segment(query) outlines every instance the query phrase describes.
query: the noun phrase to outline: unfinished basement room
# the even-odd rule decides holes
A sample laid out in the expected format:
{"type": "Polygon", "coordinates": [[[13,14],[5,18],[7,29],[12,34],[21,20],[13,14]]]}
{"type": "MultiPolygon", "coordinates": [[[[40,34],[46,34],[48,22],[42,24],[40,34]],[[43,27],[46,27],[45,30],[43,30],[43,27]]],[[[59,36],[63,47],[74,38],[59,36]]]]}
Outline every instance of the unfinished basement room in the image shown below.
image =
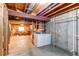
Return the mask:
{"type": "Polygon", "coordinates": [[[0,56],[79,56],[79,3],[0,3],[0,56]]]}

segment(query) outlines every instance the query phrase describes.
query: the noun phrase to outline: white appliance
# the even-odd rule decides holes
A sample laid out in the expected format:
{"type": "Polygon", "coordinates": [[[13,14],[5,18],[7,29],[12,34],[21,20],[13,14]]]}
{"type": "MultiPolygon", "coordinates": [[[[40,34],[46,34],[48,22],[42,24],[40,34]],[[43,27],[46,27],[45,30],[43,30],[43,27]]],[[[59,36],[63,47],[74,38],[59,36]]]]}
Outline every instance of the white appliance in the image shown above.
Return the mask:
{"type": "Polygon", "coordinates": [[[34,45],[37,47],[45,46],[46,45],[50,45],[51,43],[51,34],[34,34],[34,45]]]}

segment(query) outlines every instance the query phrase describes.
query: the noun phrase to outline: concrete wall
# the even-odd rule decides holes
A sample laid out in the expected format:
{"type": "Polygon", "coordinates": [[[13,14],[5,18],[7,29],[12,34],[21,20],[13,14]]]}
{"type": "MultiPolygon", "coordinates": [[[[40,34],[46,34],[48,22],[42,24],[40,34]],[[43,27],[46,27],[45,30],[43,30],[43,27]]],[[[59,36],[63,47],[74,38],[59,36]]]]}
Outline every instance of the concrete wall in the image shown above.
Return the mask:
{"type": "Polygon", "coordinates": [[[78,28],[79,24],[78,26],[79,22],[79,9],[75,9],[77,10],[73,10],[66,13],[62,14],[58,16],[56,16],[52,18],[51,18],[50,22],[46,23],[46,33],[51,33],[52,35],[52,44],[57,46],[61,48],[70,52],[73,52],[73,54],[77,52],[79,53],[78,51],[79,49],[78,50],[79,45],[78,47],[79,43],[77,40],[78,39],[77,36],[79,33],[78,29],[79,27],[78,28]],[[78,33],[77,34],[77,32],[78,32],[78,33]]]}
{"type": "Polygon", "coordinates": [[[78,8],[77,13],[78,18],[77,22],[78,20],[77,25],[78,23],[77,28],[78,28],[77,31],[78,36],[77,37],[78,40],[76,42],[78,45],[77,44],[78,49],[77,47],[78,53],[79,56],[79,9],[78,8]]]}

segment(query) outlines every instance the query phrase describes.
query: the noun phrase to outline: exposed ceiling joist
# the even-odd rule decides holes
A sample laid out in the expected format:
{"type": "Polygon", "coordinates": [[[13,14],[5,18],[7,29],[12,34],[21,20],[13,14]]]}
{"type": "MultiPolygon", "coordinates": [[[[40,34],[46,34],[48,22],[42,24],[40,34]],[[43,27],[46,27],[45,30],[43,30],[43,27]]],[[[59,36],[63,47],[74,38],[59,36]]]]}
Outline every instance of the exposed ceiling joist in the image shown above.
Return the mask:
{"type": "Polygon", "coordinates": [[[74,4],[71,4],[60,9],[46,16],[48,17],[54,14],[56,14],[61,11],[63,10],[76,4],[77,3],[72,3],[74,4]]]}
{"type": "Polygon", "coordinates": [[[53,3],[50,3],[50,4],[38,13],[37,15],[39,15],[48,9],[53,3]]]}
{"type": "Polygon", "coordinates": [[[37,20],[42,21],[48,21],[50,18],[39,16],[35,16],[28,14],[24,13],[20,13],[16,11],[9,9],[8,10],[8,14],[12,16],[16,16],[26,18],[37,20]]]}
{"type": "Polygon", "coordinates": [[[49,13],[55,9],[65,4],[66,3],[63,3],[59,4],[54,7],[47,12],[44,13],[43,16],[49,13]]]}
{"type": "Polygon", "coordinates": [[[10,20],[9,22],[12,26],[12,24],[15,25],[25,24],[26,25],[31,25],[33,23],[31,22],[24,22],[18,21],[10,20]]]}
{"type": "Polygon", "coordinates": [[[55,13],[50,16],[47,16],[51,18],[62,14],[66,13],[70,11],[72,11],[76,9],[79,9],[79,4],[77,4],[79,3],[75,4],[72,6],[62,10],[62,11],[55,13]]]}
{"type": "Polygon", "coordinates": [[[37,15],[40,13],[50,5],[52,3],[41,3],[43,4],[39,3],[38,2],[38,6],[33,10],[31,14],[36,16],[37,15]]]}
{"type": "Polygon", "coordinates": [[[42,15],[43,17],[44,13],[45,13],[49,11],[51,9],[59,3],[52,3],[43,11],[38,15],[42,15]]]}
{"type": "Polygon", "coordinates": [[[6,5],[9,9],[16,10],[15,5],[15,3],[6,3],[6,5]]]}
{"type": "Polygon", "coordinates": [[[26,3],[15,3],[16,9],[20,10],[20,11],[24,12],[25,7],[26,3]]]}

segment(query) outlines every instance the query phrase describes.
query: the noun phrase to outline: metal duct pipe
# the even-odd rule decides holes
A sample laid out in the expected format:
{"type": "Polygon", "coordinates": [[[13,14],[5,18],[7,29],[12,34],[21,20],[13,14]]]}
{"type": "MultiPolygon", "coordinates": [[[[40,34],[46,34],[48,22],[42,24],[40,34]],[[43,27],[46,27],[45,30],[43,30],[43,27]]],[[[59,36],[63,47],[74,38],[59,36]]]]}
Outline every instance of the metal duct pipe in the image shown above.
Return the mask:
{"type": "Polygon", "coordinates": [[[31,11],[34,7],[36,4],[34,3],[32,4],[28,7],[28,10],[31,11]]]}
{"type": "Polygon", "coordinates": [[[35,3],[30,4],[32,5],[28,5],[30,6],[26,9],[28,10],[27,13],[30,13],[37,4],[35,3]]]}

